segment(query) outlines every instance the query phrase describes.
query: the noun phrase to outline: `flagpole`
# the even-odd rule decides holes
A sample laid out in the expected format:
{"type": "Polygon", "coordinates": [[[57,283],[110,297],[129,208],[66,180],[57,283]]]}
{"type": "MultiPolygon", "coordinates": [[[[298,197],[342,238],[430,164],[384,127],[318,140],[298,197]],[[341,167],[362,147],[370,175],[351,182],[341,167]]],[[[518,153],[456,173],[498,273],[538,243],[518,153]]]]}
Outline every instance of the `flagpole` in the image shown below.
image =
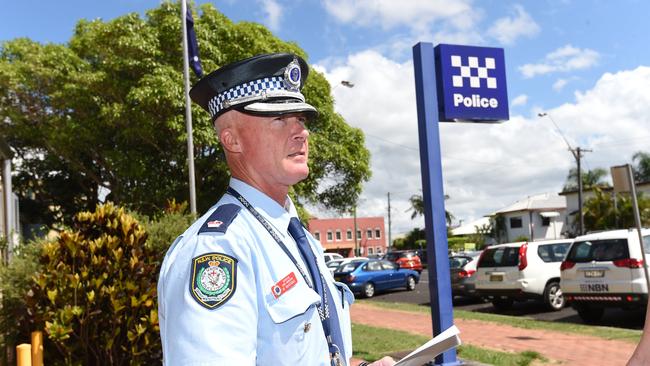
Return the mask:
{"type": "Polygon", "coordinates": [[[183,61],[184,83],[185,105],[185,110],[187,137],[187,155],[189,175],[190,203],[190,209],[192,214],[197,214],[196,201],[195,182],[194,159],[193,153],[194,149],[193,142],[192,116],[191,111],[191,102],[189,94],[190,87],[188,49],[187,28],[186,15],[187,17],[187,7],[186,0],[181,0],[181,13],[183,41],[183,61]]]}

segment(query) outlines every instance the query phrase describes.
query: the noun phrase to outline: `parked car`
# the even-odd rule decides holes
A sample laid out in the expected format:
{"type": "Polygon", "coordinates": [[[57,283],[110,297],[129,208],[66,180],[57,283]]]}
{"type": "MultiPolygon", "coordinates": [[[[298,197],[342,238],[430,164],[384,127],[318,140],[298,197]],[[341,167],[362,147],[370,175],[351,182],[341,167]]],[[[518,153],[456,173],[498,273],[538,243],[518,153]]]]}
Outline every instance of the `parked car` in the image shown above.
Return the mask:
{"type": "Polygon", "coordinates": [[[327,263],[332,260],[335,259],[342,259],[344,258],[341,254],[328,252],[325,252],[324,255],[325,263],[327,263]]]}
{"type": "MultiPolygon", "coordinates": [[[[583,320],[588,323],[596,322],[602,318],[605,308],[610,307],[626,309],[645,309],[648,299],[648,289],[643,268],[644,263],[639,241],[638,231],[634,229],[628,230],[614,230],[584,235],[575,238],[566,258],[561,264],[561,284],[567,298],[571,301],[572,306],[583,320]]],[[[650,229],[642,230],[644,252],[650,257],[650,229]]]]}
{"type": "Polygon", "coordinates": [[[386,260],[368,260],[360,262],[351,262],[339,267],[339,271],[334,273],[335,280],[346,283],[354,293],[358,293],[365,297],[372,297],[377,292],[402,287],[409,291],[414,290],[416,285],[419,281],[419,273],[413,270],[400,268],[396,263],[386,260]]]}
{"type": "Polygon", "coordinates": [[[332,274],[341,266],[348,263],[355,262],[361,262],[369,259],[366,257],[348,257],[350,258],[334,259],[333,259],[326,263],[327,266],[332,274]]]}
{"type": "Polygon", "coordinates": [[[384,258],[386,260],[397,263],[401,268],[411,269],[420,273],[422,272],[423,268],[420,258],[414,250],[404,250],[402,251],[394,251],[388,252],[384,258]]]}
{"type": "Polygon", "coordinates": [[[550,310],[558,311],[564,307],[565,301],[560,284],[560,266],[567,252],[572,241],[567,239],[564,240],[553,240],[522,242],[501,244],[488,247],[482,253],[477,264],[477,269],[475,282],[477,294],[491,300],[494,307],[499,310],[504,310],[511,307],[515,300],[535,299],[542,300],[550,310]]]}
{"type": "Polygon", "coordinates": [[[453,255],[449,257],[449,262],[452,294],[453,296],[472,297],[478,297],[475,287],[475,276],[478,259],[481,253],[479,250],[474,252],[466,252],[453,255]]]}

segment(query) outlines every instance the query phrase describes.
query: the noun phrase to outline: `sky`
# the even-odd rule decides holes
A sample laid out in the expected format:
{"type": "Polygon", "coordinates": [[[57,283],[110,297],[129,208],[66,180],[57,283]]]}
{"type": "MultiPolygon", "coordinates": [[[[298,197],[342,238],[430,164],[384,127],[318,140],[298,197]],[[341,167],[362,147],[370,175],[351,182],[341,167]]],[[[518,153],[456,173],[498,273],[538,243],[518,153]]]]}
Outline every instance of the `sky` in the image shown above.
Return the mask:
{"type": "MultiPolygon", "coordinates": [[[[311,67],[324,74],[331,84],[336,109],[350,125],[363,130],[371,157],[372,177],[365,185],[357,207],[358,216],[388,216],[388,196],[390,192],[391,230],[393,239],[425,224],[422,218],[411,219],[409,196],[422,193],[420,169],[412,48],[419,42],[458,44],[504,48],[511,120],[498,124],[440,123],[440,133],[446,209],[454,215],[454,224],[467,223],[532,195],[561,192],[569,170],[577,164],[567,145],[589,150],[581,161],[584,169],[604,168],[631,163],[634,152],[650,150],[650,48],[646,45],[650,31],[650,2],[639,0],[539,0],[535,1],[469,0],[211,0],[198,0],[197,4],[211,3],[233,21],[250,21],[264,24],[280,39],[296,42],[307,54],[311,67]],[[355,84],[351,89],[340,84],[344,80],[355,84]]],[[[146,10],[157,6],[160,1],[140,0],[87,1],[76,0],[43,1],[29,0],[13,1],[0,0],[0,42],[26,36],[38,42],[67,43],[79,18],[110,20],[133,11],[144,15],[146,10]]],[[[314,206],[313,211],[321,217],[337,217],[314,206]]]]}

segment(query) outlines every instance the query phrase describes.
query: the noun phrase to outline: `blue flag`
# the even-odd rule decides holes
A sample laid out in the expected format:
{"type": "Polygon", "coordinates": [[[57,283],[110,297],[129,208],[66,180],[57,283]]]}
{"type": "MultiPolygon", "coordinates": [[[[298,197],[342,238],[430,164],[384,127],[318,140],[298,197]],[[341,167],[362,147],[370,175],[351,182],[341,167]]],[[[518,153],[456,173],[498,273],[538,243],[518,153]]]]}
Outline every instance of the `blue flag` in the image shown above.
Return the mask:
{"type": "Polygon", "coordinates": [[[198,45],[194,28],[194,21],[190,9],[187,9],[186,18],[187,31],[188,49],[188,54],[189,64],[192,69],[196,75],[200,78],[203,76],[203,71],[200,60],[199,55],[198,45]]]}

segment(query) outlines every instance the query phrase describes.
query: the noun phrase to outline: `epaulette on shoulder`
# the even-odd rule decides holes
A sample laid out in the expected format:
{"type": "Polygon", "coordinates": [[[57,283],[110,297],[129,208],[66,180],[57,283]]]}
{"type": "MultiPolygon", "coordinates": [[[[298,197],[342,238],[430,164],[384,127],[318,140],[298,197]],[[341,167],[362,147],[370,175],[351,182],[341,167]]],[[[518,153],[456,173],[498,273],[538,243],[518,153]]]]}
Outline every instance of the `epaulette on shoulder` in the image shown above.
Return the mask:
{"type": "Polygon", "coordinates": [[[225,233],[227,229],[234,219],[238,214],[242,207],[235,204],[224,204],[216,209],[202,225],[198,233],[214,232],[218,232],[225,233]]]}

